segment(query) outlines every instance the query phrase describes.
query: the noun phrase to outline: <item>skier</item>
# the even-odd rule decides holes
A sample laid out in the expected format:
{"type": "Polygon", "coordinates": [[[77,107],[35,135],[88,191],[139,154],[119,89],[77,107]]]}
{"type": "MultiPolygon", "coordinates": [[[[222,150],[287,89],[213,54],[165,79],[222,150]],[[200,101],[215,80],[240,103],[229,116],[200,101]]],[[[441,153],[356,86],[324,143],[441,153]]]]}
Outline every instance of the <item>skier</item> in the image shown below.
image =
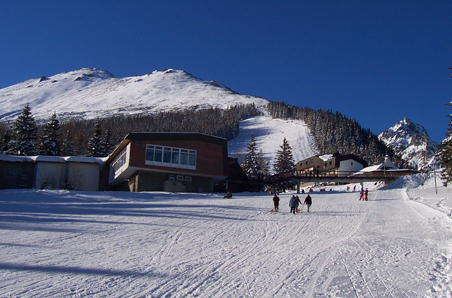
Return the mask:
{"type": "Polygon", "coordinates": [[[368,189],[366,188],[364,195],[363,200],[368,201],[368,189]]]}
{"type": "Polygon", "coordinates": [[[312,204],[312,199],[310,195],[308,194],[309,195],[305,198],[304,202],[307,206],[307,212],[309,212],[310,208],[310,207],[312,204]]]}
{"type": "Polygon", "coordinates": [[[360,199],[358,200],[364,200],[364,192],[363,188],[361,188],[360,193],[360,199]]]}
{"type": "Polygon", "coordinates": [[[294,195],[293,195],[290,200],[289,202],[290,212],[291,213],[295,214],[298,207],[301,202],[300,202],[299,198],[297,199],[298,198],[294,195]]]}
{"type": "Polygon", "coordinates": [[[276,194],[276,192],[273,198],[274,206],[274,211],[277,212],[279,207],[279,203],[280,199],[279,198],[276,194]]]}

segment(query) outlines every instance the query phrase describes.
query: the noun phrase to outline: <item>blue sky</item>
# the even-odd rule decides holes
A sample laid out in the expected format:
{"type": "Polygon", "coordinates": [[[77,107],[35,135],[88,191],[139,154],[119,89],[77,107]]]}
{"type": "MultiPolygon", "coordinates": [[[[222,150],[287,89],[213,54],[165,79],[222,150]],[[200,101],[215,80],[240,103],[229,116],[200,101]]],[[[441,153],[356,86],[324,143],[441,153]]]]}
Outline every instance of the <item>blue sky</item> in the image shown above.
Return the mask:
{"type": "Polygon", "coordinates": [[[2,1],[0,8],[0,66],[0,89],[28,79],[51,75],[84,67],[98,67],[109,71],[117,77],[141,75],[166,68],[182,69],[202,79],[219,81],[241,94],[257,95],[273,101],[281,101],[298,106],[337,111],[356,120],[364,127],[378,134],[404,117],[424,126],[435,141],[439,142],[444,139],[451,110],[446,104],[452,101],[452,79],[448,67],[452,67],[452,1],[385,0],[377,1],[264,1],[181,1],[177,0],[167,1],[95,1],[19,1],[2,1]]]}

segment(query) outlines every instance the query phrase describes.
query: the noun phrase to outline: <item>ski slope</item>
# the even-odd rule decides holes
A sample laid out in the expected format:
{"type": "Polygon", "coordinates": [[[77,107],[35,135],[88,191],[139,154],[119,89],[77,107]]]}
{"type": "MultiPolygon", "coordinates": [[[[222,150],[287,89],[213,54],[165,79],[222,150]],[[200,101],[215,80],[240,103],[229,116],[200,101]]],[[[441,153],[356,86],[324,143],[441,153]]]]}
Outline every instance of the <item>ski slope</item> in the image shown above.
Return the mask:
{"type": "Polygon", "coordinates": [[[0,297],[450,297],[452,291],[451,254],[452,250],[450,213],[452,209],[450,190],[441,186],[437,195],[433,188],[390,188],[370,191],[370,202],[358,201],[358,192],[346,191],[345,187],[337,187],[331,191],[310,193],[313,199],[312,213],[289,214],[288,202],[291,194],[281,194],[280,213],[271,214],[272,204],[271,196],[265,193],[251,193],[235,194],[232,199],[222,200],[223,194],[193,194],[8,190],[0,190],[0,255],[0,297]]]}
{"type": "Polygon", "coordinates": [[[253,117],[240,121],[239,134],[236,139],[228,141],[228,156],[238,157],[239,161],[243,161],[247,153],[247,147],[251,140],[252,135],[254,135],[256,145],[259,151],[262,150],[263,156],[269,163],[269,168],[272,172],[274,160],[283,143],[285,137],[292,149],[292,152],[295,162],[299,161],[318,154],[318,150],[315,145],[315,140],[305,122],[300,120],[273,119],[265,109],[261,109],[262,115],[253,117]]]}

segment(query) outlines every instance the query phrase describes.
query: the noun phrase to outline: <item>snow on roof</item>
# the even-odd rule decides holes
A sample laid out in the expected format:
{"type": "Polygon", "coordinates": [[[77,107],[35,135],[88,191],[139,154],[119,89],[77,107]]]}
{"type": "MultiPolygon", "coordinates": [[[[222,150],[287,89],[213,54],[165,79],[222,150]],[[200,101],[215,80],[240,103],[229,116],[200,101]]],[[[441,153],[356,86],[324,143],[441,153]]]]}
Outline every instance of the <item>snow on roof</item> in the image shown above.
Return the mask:
{"type": "Polygon", "coordinates": [[[15,162],[33,162],[33,161],[30,157],[24,156],[14,156],[2,154],[0,154],[0,161],[15,162]]]}
{"type": "Polygon", "coordinates": [[[332,154],[328,154],[326,155],[321,155],[318,157],[324,161],[327,161],[331,159],[333,156],[332,154]]]}
{"type": "Polygon", "coordinates": [[[63,157],[67,162],[71,162],[90,163],[97,163],[100,165],[101,165],[106,161],[107,157],[85,157],[73,156],[69,156],[67,157],[63,157]]]}
{"type": "Polygon", "coordinates": [[[370,172],[377,171],[381,165],[373,165],[375,166],[370,166],[362,169],[357,173],[364,172],[370,172]]]}
{"type": "Polygon", "coordinates": [[[33,156],[31,157],[30,157],[33,161],[38,162],[49,162],[60,163],[64,163],[65,161],[64,159],[60,157],[50,156],[33,156]]]}
{"type": "Polygon", "coordinates": [[[10,155],[0,154],[0,161],[15,162],[46,162],[63,163],[68,162],[91,163],[96,163],[102,165],[107,158],[88,157],[70,156],[65,157],[49,156],[14,156],[10,155]]]}

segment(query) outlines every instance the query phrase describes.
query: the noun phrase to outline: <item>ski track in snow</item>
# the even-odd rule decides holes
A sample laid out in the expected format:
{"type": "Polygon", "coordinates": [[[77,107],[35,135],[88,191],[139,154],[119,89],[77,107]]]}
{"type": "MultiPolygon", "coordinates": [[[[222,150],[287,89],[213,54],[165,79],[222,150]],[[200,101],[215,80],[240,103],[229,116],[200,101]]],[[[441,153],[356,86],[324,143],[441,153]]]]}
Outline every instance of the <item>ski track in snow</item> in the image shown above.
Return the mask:
{"type": "Polygon", "coordinates": [[[405,189],[371,190],[369,202],[358,201],[358,192],[314,192],[311,212],[289,214],[288,202],[291,194],[281,194],[280,212],[271,215],[272,201],[270,195],[263,193],[235,194],[232,199],[223,200],[221,194],[187,194],[13,190],[0,190],[0,252],[3,257],[0,263],[0,297],[447,297],[451,292],[450,254],[451,240],[451,221],[446,212],[441,212],[419,202],[427,199],[425,193],[409,191],[405,189]]]}

